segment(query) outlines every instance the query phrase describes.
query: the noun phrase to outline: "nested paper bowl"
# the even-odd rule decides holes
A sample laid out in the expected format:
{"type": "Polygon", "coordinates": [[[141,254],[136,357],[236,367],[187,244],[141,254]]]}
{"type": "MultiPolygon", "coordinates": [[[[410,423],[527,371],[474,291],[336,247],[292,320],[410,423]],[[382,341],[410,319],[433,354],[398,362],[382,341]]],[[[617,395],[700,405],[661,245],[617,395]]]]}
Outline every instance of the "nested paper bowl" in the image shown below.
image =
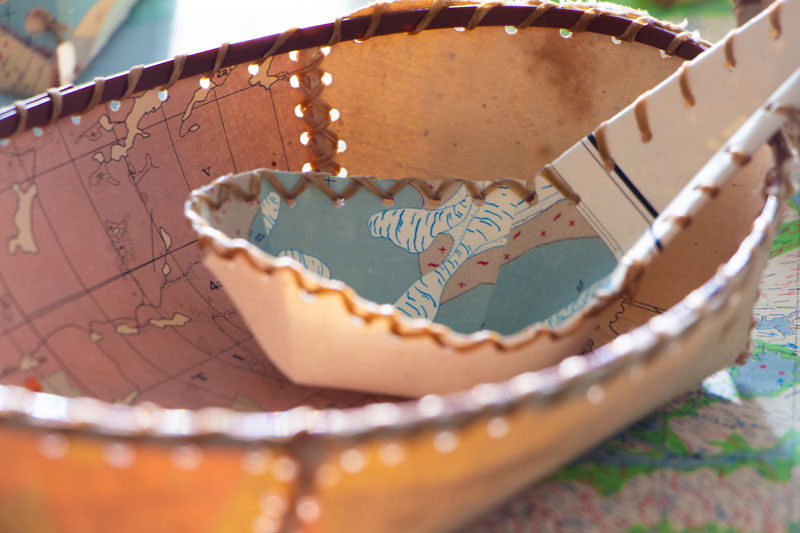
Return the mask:
{"type": "MultiPolygon", "coordinates": [[[[443,328],[399,318],[310,272],[293,259],[274,259],[209,227],[201,228],[209,271],[180,210],[187,194],[221,174],[253,168],[339,172],[342,165],[353,175],[487,181],[508,178],[523,180],[703,49],[694,41],[661,23],[631,23],[636,14],[564,7],[508,6],[485,8],[414,5],[375,17],[366,16],[179,58],[86,85],[53,91],[0,114],[0,138],[13,134],[2,150],[5,203],[16,216],[8,233],[10,250],[0,263],[4,327],[0,397],[0,518],[14,514],[14,526],[29,530],[181,530],[434,531],[459,526],[736,358],[746,346],[757,285],[787,186],[778,176],[762,195],[768,161],[755,155],[638,276],[635,294],[616,295],[561,337],[523,324],[519,347],[499,335],[464,337],[443,328]],[[381,359],[383,348],[430,354],[431,373],[446,374],[469,361],[480,360],[481,380],[509,379],[409,401],[294,386],[268,364],[271,356],[289,372],[305,372],[339,343],[354,342],[355,357],[381,359]],[[237,308],[260,336],[257,315],[286,335],[266,338],[269,354],[262,354],[242,323],[237,308]],[[288,52],[327,44],[342,39],[320,64],[321,52],[289,57],[288,52]],[[509,36],[503,26],[518,25],[537,12],[541,15],[531,27],[509,36]],[[635,42],[615,44],[607,36],[621,36],[638,24],[635,42]],[[522,348],[537,342],[538,354],[523,363],[522,348]],[[321,98],[340,111],[333,126],[321,98]],[[334,80],[323,92],[321,84],[324,68],[334,80]],[[347,143],[347,151],[333,155],[339,137],[347,143]],[[657,48],[670,48],[678,57],[661,57],[657,48]],[[359,44],[348,41],[374,31],[373,37],[359,44]],[[429,29],[405,36],[424,21],[429,29]],[[260,69],[246,68],[266,54],[260,69]],[[575,31],[564,40],[560,26],[575,31]],[[423,93],[402,84],[429,87],[423,93]],[[384,84],[398,91],[376,92],[384,84]]],[[[384,379],[377,370],[336,384],[376,390],[365,378],[384,379]]],[[[466,365],[447,387],[460,388],[478,374],[466,365]]],[[[319,367],[347,378],[344,359],[319,367]]],[[[296,209],[320,187],[294,194],[296,209]]],[[[411,382],[395,368],[393,382],[411,382]]],[[[247,174],[229,180],[251,186],[247,174]]],[[[339,209],[350,210],[363,190],[339,209]]]]}

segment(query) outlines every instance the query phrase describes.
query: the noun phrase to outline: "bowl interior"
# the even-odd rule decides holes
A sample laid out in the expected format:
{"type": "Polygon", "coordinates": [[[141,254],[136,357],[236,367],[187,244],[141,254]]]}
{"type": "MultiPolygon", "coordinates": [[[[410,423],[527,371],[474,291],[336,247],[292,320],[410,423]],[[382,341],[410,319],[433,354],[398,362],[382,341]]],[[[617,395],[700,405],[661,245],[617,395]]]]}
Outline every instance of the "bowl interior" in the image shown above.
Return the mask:
{"type": "MultiPolygon", "coordinates": [[[[487,329],[510,335],[563,309],[614,268],[617,260],[578,211],[553,185],[537,178],[529,202],[527,193],[504,185],[491,190],[484,199],[473,198],[467,183],[451,182],[445,185],[439,202],[422,194],[433,182],[411,182],[394,194],[392,205],[387,207],[380,197],[364,188],[339,205],[313,185],[288,203],[280,191],[295,188],[304,175],[279,172],[265,172],[257,201],[232,198],[211,216],[211,224],[231,238],[243,238],[272,257],[289,257],[320,278],[339,280],[353,288],[361,297],[379,304],[393,304],[404,316],[440,322],[463,334],[487,329]]],[[[356,183],[346,178],[335,179],[314,176],[338,195],[356,183]]],[[[377,180],[373,183],[385,190],[398,187],[396,180],[377,180]]],[[[482,190],[490,183],[473,182],[482,190]]]]}

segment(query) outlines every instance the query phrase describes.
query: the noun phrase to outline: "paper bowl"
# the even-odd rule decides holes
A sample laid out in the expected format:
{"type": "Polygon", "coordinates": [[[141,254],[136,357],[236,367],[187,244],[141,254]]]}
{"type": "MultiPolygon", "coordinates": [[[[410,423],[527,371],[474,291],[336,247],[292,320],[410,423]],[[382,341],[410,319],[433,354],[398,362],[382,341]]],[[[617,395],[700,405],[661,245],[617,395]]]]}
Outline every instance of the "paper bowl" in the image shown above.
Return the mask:
{"type": "MultiPolygon", "coordinates": [[[[736,358],[746,346],[759,276],[788,186],[779,175],[765,182],[767,160],[756,155],[638,276],[636,295],[620,295],[561,337],[525,329],[519,346],[489,333],[465,338],[437,326],[406,321],[307,271],[291,259],[272,259],[207,225],[199,228],[209,270],[180,211],[187,194],[219,175],[252,168],[331,171],[344,164],[351,174],[401,178],[524,179],[703,49],[675,28],[637,18],[638,14],[566,7],[504,6],[486,7],[406,5],[381,17],[363,16],[197,54],[37,97],[0,114],[0,138],[13,134],[2,148],[7,212],[14,212],[9,253],[0,264],[3,289],[0,316],[14,337],[2,337],[5,374],[0,389],[0,512],[25,530],[180,530],[435,531],[461,525],[736,358]],[[346,66],[334,73],[329,95],[342,113],[336,131],[307,102],[318,88],[291,81],[310,72],[319,55],[288,56],[289,51],[327,45],[338,35],[342,40],[327,59],[355,57],[345,47],[420,46],[432,52],[452,41],[481,67],[465,70],[481,83],[452,83],[451,73],[398,62],[397,55],[375,55],[430,84],[439,79],[448,88],[421,98],[431,104],[415,118],[442,126],[394,145],[379,134],[410,124],[413,92],[406,91],[378,117],[373,111],[354,121],[366,99],[349,90],[367,82],[346,66]],[[407,401],[295,386],[270,366],[267,354],[302,381],[338,342],[352,342],[358,357],[384,358],[390,353],[429,355],[432,374],[462,374],[441,390],[477,380],[499,379],[457,392],[407,401]],[[482,125],[480,129],[444,124],[430,114],[441,92],[445,101],[462,102],[478,114],[450,113],[454,120],[482,125]],[[267,338],[270,354],[261,353],[239,318],[237,307],[259,336],[260,319],[286,335],[267,338]],[[558,143],[543,142],[550,130],[527,130],[532,118],[514,110],[531,108],[565,133],[558,143]],[[580,89],[581,72],[593,73],[593,99],[545,97],[580,89]],[[534,107],[520,73],[532,80],[545,104],[534,107]],[[528,28],[509,36],[503,26],[520,24],[538,11],[541,16],[528,28]],[[522,346],[542,340],[540,355],[523,363],[522,346]],[[537,68],[507,68],[523,57],[540,57],[537,68]],[[337,130],[347,142],[347,151],[331,158],[337,130]],[[612,43],[634,25],[636,43],[612,43]],[[669,59],[644,43],[669,48],[680,57],[669,59]],[[464,97],[469,93],[487,96],[485,109],[464,97]],[[301,134],[318,126],[318,134],[302,145],[301,134]],[[429,28],[413,36],[401,35],[425,22],[429,28]],[[361,144],[353,131],[371,122],[361,144]],[[489,58],[473,51],[500,46],[489,58]],[[503,127],[489,136],[493,116],[503,127]],[[246,65],[267,55],[259,70],[246,65]],[[560,27],[578,30],[564,40],[560,27]],[[419,165],[413,172],[392,162],[419,165]]],[[[375,390],[366,374],[336,384],[375,390]]],[[[318,367],[346,375],[344,360],[318,367]]],[[[189,205],[198,225],[205,206],[200,202],[189,205]]],[[[246,174],[225,183],[251,186],[246,174]]],[[[412,63],[431,56],[407,54],[412,63]]]]}

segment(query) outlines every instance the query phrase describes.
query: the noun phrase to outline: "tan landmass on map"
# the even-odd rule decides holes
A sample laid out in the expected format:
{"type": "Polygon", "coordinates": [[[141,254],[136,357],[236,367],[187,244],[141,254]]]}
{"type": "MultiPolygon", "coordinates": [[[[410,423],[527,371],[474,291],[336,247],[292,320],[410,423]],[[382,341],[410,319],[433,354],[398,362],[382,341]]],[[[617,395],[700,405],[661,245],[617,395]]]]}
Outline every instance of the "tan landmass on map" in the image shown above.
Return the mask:
{"type": "Polygon", "coordinates": [[[75,397],[83,395],[83,393],[71,383],[65,371],[64,370],[60,370],[45,378],[40,380],[43,392],[69,397],[75,397]]]}
{"type": "Polygon", "coordinates": [[[159,230],[162,239],[164,243],[166,251],[167,250],[169,250],[172,244],[172,238],[170,234],[162,227],[160,227],[159,230]]]}
{"type": "Polygon", "coordinates": [[[208,79],[207,87],[201,86],[195,90],[193,95],[186,108],[181,120],[185,121],[189,119],[196,104],[203,102],[207,99],[211,91],[215,88],[225,83],[229,77],[229,74],[237,67],[233,66],[228,69],[222,70],[215,75],[208,79]]]}
{"type": "Polygon", "coordinates": [[[180,313],[175,312],[171,319],[152,319],[148,322],[154,326],[163,329],[169,327],[182,327],[189,323],[192,320],[190,318],[180,313]]]}
{"type": "Polygon", "coordinates": [[[27,353],[22,355],[16,369],[23,372],[33,370],[37,368],[41,365],[41,361],[27,353]]]}
{"type": "Polygon", "coordinates": [[[132,326],[127,325],[129,324],[121,324],[116,327],[116,332],[121,335],[138,335],[140,331],[138,327],[132,326]]]}
{"type": "MultiPolygon", "coordinates": [[[[99,118],[98,123],[104,130],[111,131],[115,125],[124,123],[127,130],[126,136],[121,143],[112,145],[110,154],[111,160],[118,161],[127,157],[129,150],[133,147],[136,137],[140,136],[146,139],[150,135],[139,128],[139,124],[143,117],[156,111],[161,107],[162,102],[158,95],[159,91],[158,88],[145,92],[140,96],[133,99],[133,107],[128,113],[123,121],[114,121],[104,114],[99,118]]],[[[101,163],[105,162],[105,157],[101,152],[97,152],[92,158],[101,163]]]]}
{"type": "Polygon", "coordinates": [[[269,74],[270,66],[271,68],[273,58],[269,58],[267,62],[266,62],[259,68],[257,73],[250,76],[249,81],[250,85],[253,86],[260,85],[267,91],[273,84],[279,81],[279,77],[274,75],[269,74]]]}
{"type": "Polygon", "coordinates": [[[14,216],[14,224],[17,229],[17,234],[9,240],[8,246],[9,254],[14,255],[19,248],[24,253],[38,253],[38,247],[34,237],[33,228],[33,202],[38,192],[36,184],[31,184],[26,191],[22,190],[18,183],[12,186],[13,192],[17,195],[18,199],[17,209],[14,216]]]}

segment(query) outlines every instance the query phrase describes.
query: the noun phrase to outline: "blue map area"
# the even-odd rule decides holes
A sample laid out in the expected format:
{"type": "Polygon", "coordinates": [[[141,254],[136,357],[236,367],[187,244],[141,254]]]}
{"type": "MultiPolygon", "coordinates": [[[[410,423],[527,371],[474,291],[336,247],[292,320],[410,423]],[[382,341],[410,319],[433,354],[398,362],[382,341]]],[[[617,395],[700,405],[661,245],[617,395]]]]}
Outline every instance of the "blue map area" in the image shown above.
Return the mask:
{"type": "Polygon", "coordinates": [[[781,336],[788,336],[792,335],[791,322],[797,315],[799,311],[794,311],[794,312],[786,316],[775,317],[768,320],[766,317],[762,317],[756,324],[755,329],[764,332],[769,332],[770,329],[775,329],[781,336]]]}
{"type": "MultiPolygon", "coordinates": [[[[586,290],[613,270],[616,260],[601,239],[594,237],[567,238],[536,246],[507,262],[495,259],[484,272],[495,277],[484,277],[454,297],[444,298],[444,292],[453,276],[467,267],[482,268],[481,254],[504,247],[523,225],[535,219],[550,208],[566,200],[549,183],[538,190],[537,201],[529,204],[508,188],[502,187],[492,191],[484,202],[476,202],[462,185],[440,206],[424,207],[421,193],[409,186],[395,195],[393,205],[388,209],[377,196],[366,192],[356,194],[341,207],[335,207],[328,196],[315,188],[305,191],[291,208],[265,180],[261,190],[260,209],[252,221],[248,239],[270,255],[292,258],[320,277],[344,281],[363,297],[381,304],[391,304],[409,317],[433,320],[463,332],[490,329],[509,334],[546,319],[577,300],[586,290]],[[426,272],[421,272],[419,255],[429,249],[439,235],[449,237],[447,248],[442,247],[441,258],[426,272]]],[[[290,173],[276,173],[289,189],[296,184],[300,176],[290,173]]],[[[348,180],[331,179],[330,187],[340,192],[349,184],[348,180]]]]}

